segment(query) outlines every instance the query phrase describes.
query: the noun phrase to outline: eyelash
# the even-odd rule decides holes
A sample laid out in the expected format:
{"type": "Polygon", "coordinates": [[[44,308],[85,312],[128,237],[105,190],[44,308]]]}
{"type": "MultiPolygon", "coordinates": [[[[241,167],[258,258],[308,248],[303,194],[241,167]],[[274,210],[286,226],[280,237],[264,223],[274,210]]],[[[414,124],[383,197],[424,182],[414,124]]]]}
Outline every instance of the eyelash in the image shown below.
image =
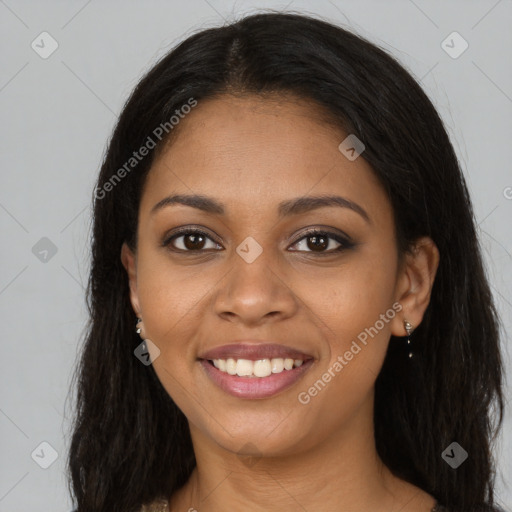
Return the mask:
{"type": "MultiPolygon", "coordinates": [[[[295,241],[292,245],[295,245],[304,239],[315,236],[322,236],[335,241],[341,245],[335,249],[323,252],[294,250],[293,252],[304,252],[314,254],[321,256],[326,255],[330,255],[341,252],[344,250],[352,248],[355,244],[339,234],[315,228],[305,232],[300,238],[295,241]]],[[[168,237],[166,237],[162,244],[163,247],[168,247],[172,245],[172,241],[180,237],[186,236],[191,234],[205,237],[217,244],[219,243],[205,232],[199,229],[187,227],[179,230],[168,237]]],[[[206,251],[211,251],[207,249],[192,250],[180,249],[174,247],[169,249],[174,252],[183,253],[193,253],[197,254],[206,251]]]]}

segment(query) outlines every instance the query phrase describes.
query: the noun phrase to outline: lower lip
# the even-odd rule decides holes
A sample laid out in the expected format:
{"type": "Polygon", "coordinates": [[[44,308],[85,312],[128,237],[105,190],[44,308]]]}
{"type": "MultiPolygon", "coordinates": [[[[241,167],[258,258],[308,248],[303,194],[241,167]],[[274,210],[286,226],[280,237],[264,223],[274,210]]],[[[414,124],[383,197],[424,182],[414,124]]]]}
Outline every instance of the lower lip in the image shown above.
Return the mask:
{"type": "Polygon", "coordinates": [[[231,375],[218,369],[207,360],[201,360],[200,362],[210,379],[225,392],[231,395],[239,398],[258,399],[271,397],[281,392],[290,387],[300,379],[308,370],[313,362],[312,358],[298,367],[291,370],[284,370],[280,373],[272,374],[267,377],[240,377],[236,375],[231,375]]]}

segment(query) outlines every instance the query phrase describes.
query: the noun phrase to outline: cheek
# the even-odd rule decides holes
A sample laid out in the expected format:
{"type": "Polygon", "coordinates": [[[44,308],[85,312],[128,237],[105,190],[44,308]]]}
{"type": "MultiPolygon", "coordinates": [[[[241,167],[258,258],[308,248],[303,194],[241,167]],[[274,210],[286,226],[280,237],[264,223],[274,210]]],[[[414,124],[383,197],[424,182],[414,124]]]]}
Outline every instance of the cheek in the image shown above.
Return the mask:
{"type": "Polygon", "coordinates": [[[303,409],[317,419],[316,423],[325,435],[332,429],[349,421],[369,398],[372,394],[375,381],[383,364],[389,340],[391,322],[397,312],[392,307],[394,274],[386,270],[386,266],[363,264],[355,266],[338,273],[336,279],[329,282],[329,286],[324,286],[325,294],[310,292],[310,300],[315,313],[327,327],[326,332],[328,350],[325,360],[319,362],[316,370],[301,387],[298,399],[303,409]]]}
{"type": "Polygon", "coordinates": [[[145,324],[155,339],[160,338],[176,324],[180,318],[184,317],[192,310],[194,305],[204,294],[205,289],[204,284],[206,275],[196,277],[190,268],[183,269],[171,261],[162,249],[155,250],[147,244],[141,244],[139,251],[139,262],[137,270],[137,289],[145,324]]]}
{"type": "Polygon", "coordinates": [[[156,344],[160,352],[152,365],[163,387],[189,420],[198,423],[202,422],[201,409],[194,406],[201,399],[195,394],[192,369],[195,363],[194,345],[191,341],[200,326],[201,299],[205,300],[208,288],[204,276],[181,272],[163,256],[141,250],[138,271],[138,293],[144,321],[146,337],[156,344]]]}
{"type": "Polygon", "coordinates": [[[331,269],[328,277],[318,275],[303,282],[302,295],[306,297],[310,309],[319,320],[323,328],[329,349],[328,360],[319,366],[321,372],[330,369],[337,374],[345,374],[348,379],[338,379],[338,386],[370,387],[380,370],[387,349],[391,327],[391,322],[398,312],[393,308],[396,274],[396,254],[390,244],[383,243],[380,247],[375,243],[374,248],[366,247],[348,263],[336,269],[331,269]],[[337,363],[338,372],[332,367],[337,363]],[[341,370],[339,364],[344,365],[341,370]]]}
{"type": "Polygon", "coordinates": [[[148,250],[145,254],[142,249],[139,260],[140,264],[138,270],[138,294],[143,316],[146,336],[154,342],[160,350],[160,356],[155,362],[155,368],[163,364],[172,373],[182,374],[195,361],[194,346],[191,342],[200,325],[202,315],[200,313],[204,301],[208,300],[208,292],[215,281],[209,282],[208,272],[197,272],[188,268],[185,272],[176,265],[171,263],[166,257],[148,250]]]}

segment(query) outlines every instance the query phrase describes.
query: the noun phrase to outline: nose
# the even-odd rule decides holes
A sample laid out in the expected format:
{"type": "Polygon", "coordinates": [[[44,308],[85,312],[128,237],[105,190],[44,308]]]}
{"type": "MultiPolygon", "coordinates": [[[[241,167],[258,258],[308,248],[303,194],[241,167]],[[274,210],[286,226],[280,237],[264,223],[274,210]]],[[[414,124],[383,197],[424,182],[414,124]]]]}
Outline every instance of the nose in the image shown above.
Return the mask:
{"type": "Polygon", "coordinates": [[[249,263],[237,253],[233,252],[231,265],[231,269],[219,283],[214,300],[215,313],[227,320],[253,326],[272,321],[284,320],[294,315],[298,308],[299,302],[292,289],[291,283],[287,282],[286,278],[272,259],[271,251],[265,249],[255,260],[249,263]]]}

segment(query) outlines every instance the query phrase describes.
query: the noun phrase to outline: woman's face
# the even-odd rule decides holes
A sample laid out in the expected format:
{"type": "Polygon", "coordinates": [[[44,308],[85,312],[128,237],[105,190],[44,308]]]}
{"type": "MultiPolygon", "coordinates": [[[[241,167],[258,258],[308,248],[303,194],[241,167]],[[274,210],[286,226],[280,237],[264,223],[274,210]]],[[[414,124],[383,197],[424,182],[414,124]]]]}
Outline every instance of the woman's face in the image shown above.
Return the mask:
{"type": "Polygon", "coordinates": [[[148,175],[140,204],[136,261],[124,246],[123,261],[130,273],[132,307],[143,318],[144,334],[161,352],[152,364],[163,386],[189,420],[193,437],[207,439],[213,447],[275,456],[310,449],[328,437],[371,429],[374,383],[382,364],[391,334],[404,336],[403,318],[410,320],[399,301],[411,282],[399,266],[391,204],[366,161],[350,151],[344,153],[337,147],[349,135],[321,122],[316,105],[303,102],[271,101],[252,96],[243,98],[223,97],[202,102],[180,122],[177,139],[158,157],[148,175]],[[177,195],[187,197],[200,196],[205,200],[193,206],[164,199],[177,195]],[[199,229],[205,235],[176,233],[181,228],[199,229]],[[317,199],[339,197],[324,204],[317,199]],[[312,227],[325,234],[308,234],[312,227]],[[216,368],[209,359],[220,359],[216,368]]]}

